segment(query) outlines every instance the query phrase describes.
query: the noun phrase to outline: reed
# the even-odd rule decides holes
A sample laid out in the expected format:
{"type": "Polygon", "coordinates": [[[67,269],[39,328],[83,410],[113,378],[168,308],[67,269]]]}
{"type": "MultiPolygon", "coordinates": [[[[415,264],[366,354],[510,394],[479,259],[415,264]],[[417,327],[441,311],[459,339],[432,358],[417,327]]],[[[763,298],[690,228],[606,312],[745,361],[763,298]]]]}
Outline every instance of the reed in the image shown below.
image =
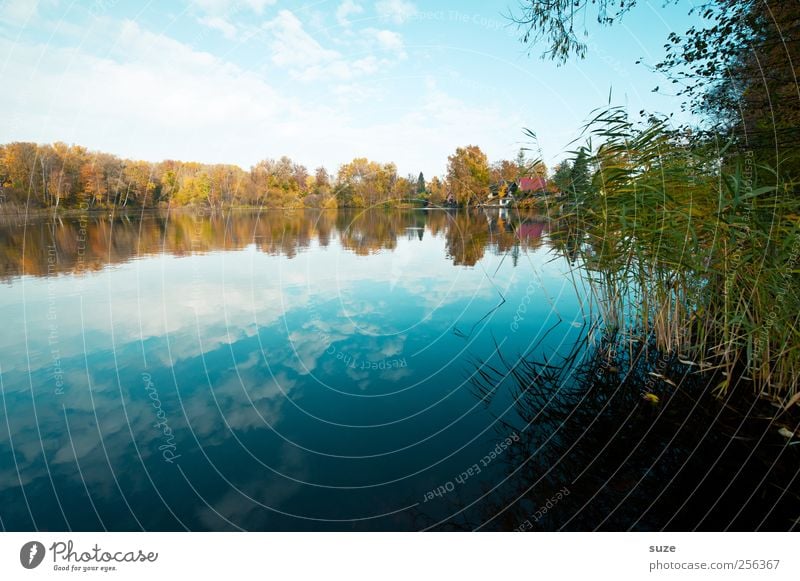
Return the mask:
{"type": "Polygon", "coordinates": [[[648,344],[652,337],[658,349],[678,355],[701,370],[720,370],[722,379],[715,388],[722,395],[741,379],[752,383],[757,392],[786,406],[797,402],[800,355],[798,276],[800,269],[800,203],[793,183],[784,181],[777,170],[757,162],[752,155],[696,143],[670,127],[666,119],[651,118],[646,124],[633,124],[621,108],[602,109],[586,126],[586,143],[572,154],[588,156],[591,170],[590,185],[564,192],[557,216],[559,240],[593,293],[604,324],[629,340],[648,344]]]}

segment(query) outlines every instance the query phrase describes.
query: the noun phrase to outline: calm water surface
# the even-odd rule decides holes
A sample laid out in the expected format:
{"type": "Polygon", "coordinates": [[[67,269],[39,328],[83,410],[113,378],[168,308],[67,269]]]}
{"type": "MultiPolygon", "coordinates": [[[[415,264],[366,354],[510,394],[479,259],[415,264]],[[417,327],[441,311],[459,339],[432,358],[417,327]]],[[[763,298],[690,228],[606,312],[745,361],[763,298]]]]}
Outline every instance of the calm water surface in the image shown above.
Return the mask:
{"type": "MultiPolygon", "coordinates": [[[[496,399],[491,410],[470,389],[476,360],[520,356],[560,318],[568,330],[584,317],[565,263],[548,253],[546,222],[535,216],[434,211],[239,213],[221,216],[181,214],[126,217],[77,216],[60,220],[11,220],[2,228],[4,282],[0,288],[2,407],[0,438],[0,515],[6,529],[414,529],[448,520],[501,479],[505,438],[519,438],[498,424],[496,416],[508,413],[510,400],[496,399]]],[[[569,339],[570,331],[561,330],[550,347],[569,339]]]]}
{"type": "Polygon", "coordinates": [[[800,467],[797,445],[790,449],[768,421],[745,423],[739,413],[707,402],[711,385],[673,359],[658,360],[654,351],[634,361],[588,322],[589,303],[567,260],[553,249],[558,237],[541,216],[496,211],[339,211],[327,212],[236,212],[215,216],[181,213],[132,216],[85,215],[53,220],[6,218],[0,228],[0,524],[3,530],[463,530],[791,529],[798,521],[798,496],[792,493],[800,467]],[[641,397],[649,391],[659,396],[656,406],[641,397]]]}

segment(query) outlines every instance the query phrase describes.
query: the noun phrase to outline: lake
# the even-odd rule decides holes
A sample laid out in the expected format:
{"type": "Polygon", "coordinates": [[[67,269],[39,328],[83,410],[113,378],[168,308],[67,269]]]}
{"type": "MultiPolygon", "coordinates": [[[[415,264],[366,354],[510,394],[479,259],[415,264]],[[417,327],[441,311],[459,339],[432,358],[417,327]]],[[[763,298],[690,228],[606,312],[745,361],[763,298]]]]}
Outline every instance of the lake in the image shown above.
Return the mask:
{"type": "MultiPolygon", "coordinates": [[[[668,414],[642,400],[646,372],[621,378],[615,366],[597,367],[596,354],[606,343],[590,319],[593,305],[570,261],[552,247],[551,226],[543,216],[502,210],[452,211],[420,209],[201,213],[77,214],[54,219],[5,217],[0,229],[0,388],[0,522],[4,530],[336,530],[668,528],[784,527],[782,497],[763,500],[756,492],[785,476],[747,447],[707,429],[719,418],[714,407],[699,407],[676,396],[668,414]],[[709,480],[690,467],[716,460],[709,480]],[[742,476],[743,460],[759,464],[742,476]],[[733,484],[719,495],[719,482],[733,484]]],[[[669,385],[646,388],[667,401],[669,385]]],[[[687,391],[703,386],[686,375],[687,391]]]]}

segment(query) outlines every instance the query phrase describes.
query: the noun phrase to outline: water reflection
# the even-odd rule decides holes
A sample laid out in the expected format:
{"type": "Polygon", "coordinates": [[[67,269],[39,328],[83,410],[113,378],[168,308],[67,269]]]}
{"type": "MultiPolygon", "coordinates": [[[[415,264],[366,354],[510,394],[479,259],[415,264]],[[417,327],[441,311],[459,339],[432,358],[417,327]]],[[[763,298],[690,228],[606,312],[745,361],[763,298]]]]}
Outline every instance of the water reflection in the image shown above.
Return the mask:
{"type": "Polygon", "coordinates": [[[291,258],[314,245],[326,249],[334,238],[339,246],[362,256],[396,248],[398,238],[416,236],[421,242],[426,231],[433,237],[444,236],[448,255],[455,265],[475,266],[487,250],[494,253],[537,248],[547,231],[547,219],[536,214],[510,215],[507,210],[484,211],[479,213],[410,210],[376,211],[304,211],[235,212],[224,214],[202,214],[180,211],[169,213],[146,212],[136,215],[77,214],[52,220],[8,215],[0,226],[0,276],[5,279],[23,274],[40,276],[51,274],[94,271],[137,258],[164,253],[179,256],[217,251],[240,250],[251,245],[262,252],[291,258]]]}
{"type": "Polygon", "coordinates": [[[497,336],[509,349],[524,348],[539,325],[559,311],[566,318],[579,312],[578,297],[566,293],[562,266],[533,250],[531,235],[518,236],[520,225],[540,218],[435,211],[347,212],[342,211],[209,215],[77,216],[52,220],[9,221],[1,230],[5,283],[0,292],[0,312],[8,328],[19,330],[0,337],[4,429],[0,429],[0,515],[5,529],[97,529],[410,529],[419,526],[414,508],[444,476],[494,445],[493,420],[470,396],[464,361],[474,353],[491,356],[497,336]],[[537,291],[561,299],[533,304],[511,332],[515,309],[494,310],[500,293],[516,308],[535,281],[537,291]],[[513,268],[523,254],[535,267],[513,268]],[[467,337],[454,333],[457,327],[476,329],[467,337]]]}
{"type": "Polygon", "coordinates": [[[201,216],[187,213],[7,220],[0,230],[4,285],[0,286],[0,316],[9,332],[0,334],[0,522],[6,530],[240,530],[414,530],[424,528],[519,529],[543,502],[567,488],[568,496],[530,528],[632,528],[754,526],[755,514],[771,515],[767,528],[786,528],[797,496],[783,495],[773,511],[755,494],[736,521],[728,500],[775,485],[789,489],[796,453],[763,440],[784,467],[758,485],[771,456],[742,457],[753,445],[717,423],[712,403],[696,409],[706,384],[683,374],[679,365],[629,356],[586,322],[590,303],[573,283],[569,261],[550,248],[562,244],[543,217],[506,212],[409,211],[245,212],[201,216]],[[715,504],[708,495],[744,463],[753,470],[715,504]],[[679,497],[706,462],[714,475],[697,494],[679,497]],[[682,387],[648,381],[653,370],[682,387]],[[703,502],[711,512],[706,520],[690,520],[703,502]],[[642,398],[645,391],[659,398],[658,406],[642,398]],[[693,417],[690,430],[675,430],[693,417]]]}

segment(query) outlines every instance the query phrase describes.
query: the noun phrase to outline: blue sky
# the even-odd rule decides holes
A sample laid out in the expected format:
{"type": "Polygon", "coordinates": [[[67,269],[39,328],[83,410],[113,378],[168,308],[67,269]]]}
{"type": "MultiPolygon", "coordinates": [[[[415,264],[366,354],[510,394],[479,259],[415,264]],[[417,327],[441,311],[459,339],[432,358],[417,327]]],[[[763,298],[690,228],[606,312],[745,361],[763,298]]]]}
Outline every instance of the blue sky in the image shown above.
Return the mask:
{"type": "Polygon", "coordinates": [[[614,28],[601,29],[589,22],[589,58],[560,66],[540,59],[536,47],[530,56],[504,15],[518,6],[517,1],[313,0],[307,3],[276,0],[217,0],[138,2],[119,0],[0,0],[0,143],[19,140],[74,143],[127,157],[149,160],[173,159],[235,163],[247,168],[260,159],[287,155],[311,168],[324,164],[331,171],[356,156],[397,164],[400,173],[444,174],[447,156],[458,146],[477,143],[492,160],[514,157],[520,146],[531,146],[521,130],[528,127],[537,133],[542,156],[550,165],[560,158],[592,110],[607,103],[612,89],[612,102],[639,111],[678,112],[678,99],[650,91],[669,84],[635,60],[658,63],[667,34],[690,27],[689,2],[663,7],[662,0],[642,3],[614,28]]]}

